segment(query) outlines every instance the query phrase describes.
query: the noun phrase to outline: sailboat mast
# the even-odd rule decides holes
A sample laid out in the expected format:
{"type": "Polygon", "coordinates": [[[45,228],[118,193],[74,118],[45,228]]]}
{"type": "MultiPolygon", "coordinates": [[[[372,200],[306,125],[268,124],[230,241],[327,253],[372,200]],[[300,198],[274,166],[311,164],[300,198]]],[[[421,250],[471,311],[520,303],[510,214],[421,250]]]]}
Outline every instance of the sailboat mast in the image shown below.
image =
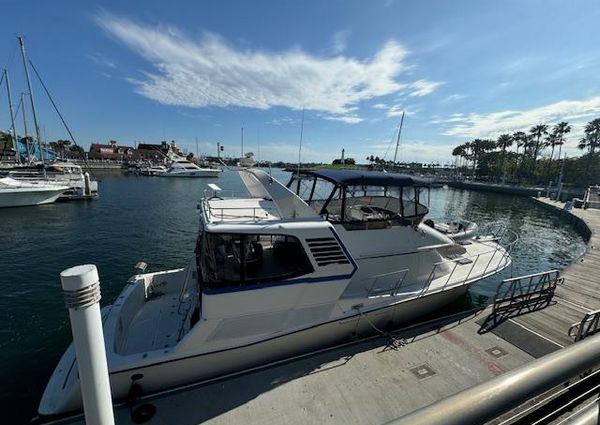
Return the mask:
{"type": "Polygon", "coordinates": [[[243,159],[244,157],[244,130],[242,126],[241,131],[241,154],[240,159],[243,159]]]}
{"type": "Polygon", "coordinates": [[[405,112],[403,111],[402,113],[400,125],[399,127],[397,141],[395,149],[393,164],[396,165],[397,156],[400,140],[403,123],[405,112]]]}
{"type": "Polygon", "coordinates": [[[28,158],[28,161],[31,162],[31,148],[30,148],[28,132],[27,125],[25,105],[25,93],[21,93],[21,107],[23,119],[24,131],[24,135],[26,146],[28,158]]]}
{"type": "MultiPolygon", "coordinates": [[[[17,36],[20,46],[21,52],[25,73],[28,88],[32,111],[33,116],[36,135],[37,140],[41,158],[43,165],[45,162],[45,155],[42,146],[39,124],[38,123],[37,116],[34,99],[27,62],[27,57],[24,42],[22,36],[17,36]]],[[[44,169],[44,175],[45,173],[45,166],[44,169]]]]}
{"type": "Polygon", "coordinates": [[[4,76],[6,81],[7,93],[9,108],[11,119],[13,138],[13,149],[15,150],[17,163],[21,163],[20,153],[17,138],[15,122],[15,117],[13,109],[12,98],[11,93],[10,82],[8,73],[7,69],[4,69],[4,76]]]}

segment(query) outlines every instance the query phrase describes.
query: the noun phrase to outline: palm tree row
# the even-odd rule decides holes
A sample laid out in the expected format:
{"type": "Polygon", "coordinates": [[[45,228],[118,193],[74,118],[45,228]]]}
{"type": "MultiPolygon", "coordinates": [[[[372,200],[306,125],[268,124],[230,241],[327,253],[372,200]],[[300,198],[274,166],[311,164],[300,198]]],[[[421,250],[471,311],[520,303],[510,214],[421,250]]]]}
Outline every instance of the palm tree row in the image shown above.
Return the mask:
{"type": "MultiPolygon", "coordinates": [[[[496,140],[484,139],[478,139],[459,145],[453,150],[452,155],[457,157],[457,168],[459,158],[465,163],[472,165],[473,174],[484,156],[489,160],[489,153],[495,153],[493,168],[501,174],[506,174],[507,155],[513,159],[516,177],[520,179],[522,168],[527,167],[529,175],[534,176],[539,160],[544,149],[550,146],[551,150],[546,175],[550,174],[550,165],[555,156],[555,151],[558,146],[558,160],[561,156],[562,148],[566,141],[566,136],[571,130],[571,126],[566,122],[560,122],[551,128],[546,124],[541,124],[531,127],[528,133],[518,131],[511,134],[501,134],[496,140]],[[508,152],[509,148],[514,145],[517,152],[508,152]]],[[[589,147],[593,150],[600,147],[600,119],[596,119],[588,124],[585,132],[590,135],[580,141],[580,148],[589,147]]]]}

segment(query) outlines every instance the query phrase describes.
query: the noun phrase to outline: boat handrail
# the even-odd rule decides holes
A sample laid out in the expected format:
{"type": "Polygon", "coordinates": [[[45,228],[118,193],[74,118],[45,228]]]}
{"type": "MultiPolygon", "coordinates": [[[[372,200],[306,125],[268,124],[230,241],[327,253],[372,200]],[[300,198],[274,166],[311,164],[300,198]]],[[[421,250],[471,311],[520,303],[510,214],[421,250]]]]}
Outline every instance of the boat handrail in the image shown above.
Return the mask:
{"type": "MultiPolygon", "coordinates": [[[[517,233],[510,229],[505,229],[499,238],[492,235],[488,237],[480,237],[479,241],[483,243],[490,242],[494,242],[490,249],[470,256],[463,256],[456,258],[448,258],[434,264],[418,296],[419,297],[430,293],[427,292],[433,281],[439,277],[447,276],[444,285],[436,289],[436,292],[445,290],[449,284],[456,286],[462,285],[470,281],[473,271],[480,260],[486,256],[490,256],[485,267],[481,273],[482,278],[488,276],[488,271],[496,255],[501,255],[504,260],[508,261],[511,253],[519,238],[517,233]],[[472,264],[469,270],[462,280],[452,281],[459,264],[472,264]],[[444,272],[448,270],[448,266],[452,270],[446,275],[444,272]],[[441,270],[443,275],[436,274],[441,270]]],[[[392,296],[397,294],[399,290],[404,284],[408,269],[372,276],[368,278],[373,280],[367,291],[369,297],[392,296]],[[376,284],[380,279],[402,273],[401,277],[391,285],[385,289],[378,289],[376,284]]]]}
{"type": "Polygon", "coordinates": [[[233,220],[250,219],[254,222],[273,217],[278,217],[277,208],[273,207],[215,207],[211,206],[207,199],[204,199],[202,204],[208,220],[212,222],[219,218],[221,219],[216,221],[223,221],[229,217],[233,220]],[[248,211],[248,214],[238,214],[227,216],[227,212],[233,212],[236,211],[248,211]]]}
{"type": "Polygon", "coordinates": [[[501,231],[500,237],[495,235],[477,237],[480,243],[491,242],[496,242],[488,250],[469,256],[463,256],[456,258],[442,260],[434,265],[426,283],[423,288],[419,296],[425,294],[433,281],[437,278],[436,271],[440,268],[452,264],[452,269],[447,278],[445,284],[437,291],[443,291],[452,282],[452,285],[461,285],[470,281],[471,275],[475,267],[482,257],[492,254],[487,262],[486,266],[481,273],[481,277],[484,278],[488,276],[488,270],[494,259],[499,253],[507,262],[510,258],[510,255],[519,238],[518,234],[511,229],[505,228],[501,231]],[[466,276],[461,281],[451,282],[453,277],[459,264],[468,264],[472,264],[466,276]]]}

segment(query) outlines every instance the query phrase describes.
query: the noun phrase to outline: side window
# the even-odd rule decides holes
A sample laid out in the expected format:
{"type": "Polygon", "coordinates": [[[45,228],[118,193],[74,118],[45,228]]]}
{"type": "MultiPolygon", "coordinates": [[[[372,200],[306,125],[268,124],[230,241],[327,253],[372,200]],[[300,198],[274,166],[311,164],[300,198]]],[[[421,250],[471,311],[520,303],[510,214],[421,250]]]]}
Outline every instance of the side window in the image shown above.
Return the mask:
{"type": "Polygon", "coordinates": [[[313,272],[313,268],[299,240],[295,237],[282,235],[262,235],[218,234],[205,233],[205,243],[202,252],[202,268],[204,285],[209,288],[219,288],[249,285],[263,282],[283,280],[313,272]]]}

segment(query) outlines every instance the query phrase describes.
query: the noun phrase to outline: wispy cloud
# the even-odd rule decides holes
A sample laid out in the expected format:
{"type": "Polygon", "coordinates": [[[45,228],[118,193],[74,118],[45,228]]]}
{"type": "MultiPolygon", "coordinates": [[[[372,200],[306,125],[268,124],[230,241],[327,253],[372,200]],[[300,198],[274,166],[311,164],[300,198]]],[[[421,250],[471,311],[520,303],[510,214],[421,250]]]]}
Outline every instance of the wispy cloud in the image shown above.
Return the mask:
{"type": "MultiPolygon", "coordinates": [[[[494,137],[501,133],[528,129],[535,124],[544,123],[552,124],[561,121],[569,121],[574,127],[583,125],[585,121],[594,118],[600,114],[600,95],[583,100],[565,100],[527,110],[509,110],[493,112],[486,114],[471,113],[466,115],[456,114],[446,119],[431,121],[435,124],[452,124],[442,133],[445,135],[467,137],[494,137]]],[[[573,133],[579,132],[575,127],[573,133]]]]}
{"type": "MultiPolygon", "coordinates": [[[[398,80],[407,67],[405,63],[408,52],[402,45],[393,40],[387,41],[372,58],[360,59],[339,54],[332,57],[314,56],[297,48],[281,52],[237,48],[216,34],[204,33],[200,38],[192,38],[172,27],[163,26],[153,27],[103,12],[95,18],[99,26],[145,59],[154,67],[154,71],[144,72],[141,78],[130,79],[138,93],[163,104],[193,107],[217,106],[221,107],[234,106],[264,109],[280,106],[296,109],[304,108],[325,113],[329,119],[352,123],[362,121],[355,109],[360,102],[395,93],[404,88],[410,87],[414,96],[421,96],[434,90],[440,83],[421,80],[411,83],[398,80]]],[[[340,35],[340,49],[344,37],[340,35]]]]}
{"type": "Polygon", "coordinates": [[[337,32],[333,35],[332,44],[332,52],[335,54],[339,54],[346,50],[348,39],[351,33],[349,30],[342,30],[337,32]]]}
{"type": "Polygon", "coordinates": [[[463,94],[453,94],[446,97],[441,100],[442,103],[448,103],[457,101],[466,98],[467,96],[463,94]]]}
{"type": "Polygon", "coordinates": [[[419,97],[424,96],[430,94],[434,91],[440,86],[444,84],[444,82],[438,82],[425,80],[421,79],[409,85],[409,87],[411,90],[408,95],[413,97],[415,96],[419,97]]]}
{"type": "Polygon", "coordinates": [[[88,57],[91,61],[99,65],[110,68],[116,68],[116,63],[112,60],[105,56],[97,52],[95,53],[89,54],[88,57]]]}

